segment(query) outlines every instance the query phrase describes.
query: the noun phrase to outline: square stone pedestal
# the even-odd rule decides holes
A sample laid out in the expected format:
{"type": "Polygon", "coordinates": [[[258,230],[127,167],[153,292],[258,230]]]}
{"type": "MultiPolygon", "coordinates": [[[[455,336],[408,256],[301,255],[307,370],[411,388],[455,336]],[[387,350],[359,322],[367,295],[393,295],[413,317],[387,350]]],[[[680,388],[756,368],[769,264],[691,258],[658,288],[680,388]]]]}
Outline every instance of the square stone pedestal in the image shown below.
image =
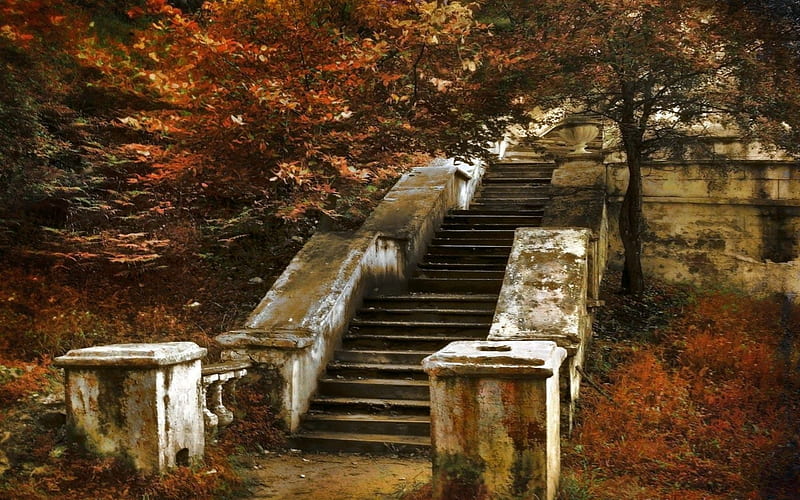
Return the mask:
{"type": "Polygon", "coordinates": [[[129,461],[134,468],[146,473],[161,472],[176,465],[187,465],[202,460],[204,449],[203,405],[201,379],[201,360],[207,351],[191,342],[172,342],[156,344],[118,344],[73,350],[55,360],[55,365],[65,368],[66,382],[67,425],[70,436],[84,445],[88,450],[101,455],[117,456],[129,461]]]}
{"type": "Polygon", "coordinates": [[[555,499],[560,469],[559,367],[567,354],[552,341],[536,341],[470,342],[453,342],[423,361],[423,367],[431,379],[431,425],[433,452],[433,499],[440,500],[452,498],[497,499],[555,499]]]}

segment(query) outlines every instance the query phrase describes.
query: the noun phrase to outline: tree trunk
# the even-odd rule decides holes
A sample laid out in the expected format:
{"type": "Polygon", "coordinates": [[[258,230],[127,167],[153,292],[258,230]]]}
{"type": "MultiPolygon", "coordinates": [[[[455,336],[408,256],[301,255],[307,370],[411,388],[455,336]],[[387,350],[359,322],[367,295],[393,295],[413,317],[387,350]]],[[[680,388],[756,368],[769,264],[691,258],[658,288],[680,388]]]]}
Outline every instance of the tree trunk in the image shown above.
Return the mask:
{"type": "Polygon", "coordinates": [[[643,222],[643,201],[641,167],[643,140],[643,129],[636,120],[634,103],[635,89],[633,83],[626,83],[622,85],[623,101],[622,118],[619,125],[626,153],[629,176],[629,183],[621,207],[619,219],[620,236],[624,247],[625,259],[621,285],[623,293],[638,295],[644,291],[644,279],[641,262],[643,222]]]}
{"type": "Polygon", "coordinates": [[[644,290],[644,280],[641,261],[643,216],[642,211],[642,191],[641,162],[640,158],[632,158],[629,149],[626,144],[626,151],[628,151],[628,158],[627,162],[630,179],[621,207],[619,219],[620,236],[623,244],[625,255],[625,260],[621,284],[623,292],[627,294],[641,294],[644,290]]]}

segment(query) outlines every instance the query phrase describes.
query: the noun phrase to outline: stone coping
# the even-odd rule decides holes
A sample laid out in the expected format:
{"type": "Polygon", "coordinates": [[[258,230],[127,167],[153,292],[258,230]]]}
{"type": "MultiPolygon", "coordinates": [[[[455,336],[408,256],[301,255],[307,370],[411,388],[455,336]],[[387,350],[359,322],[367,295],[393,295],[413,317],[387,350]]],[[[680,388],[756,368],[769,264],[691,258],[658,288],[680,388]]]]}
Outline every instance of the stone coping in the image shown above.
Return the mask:
{"type": "Polygon", "coordinates": [[[296,327],[298,328],[277,328],[273,329],[255,328],[248,328],[229,331],[216,337],[217,342],[224,347],[230,348],[243,347],[288,349],[305,349],[313,344],[316,333],[308,328],[296,327]]]}
{"type": "Polygon", "coordinates": [[[173,365],[197,360],[205,357],[207,350],[192,342],[168,342],[165,343],[116,344],[71,350],[66,355],[55,358],[54,365],[62,368],[83,367],[110,367],[121,368],[126,367],[141,368],[173,365]]]}
{"type": "Polygon", "coordinates": [[[549,378],[566,356],[566,351],[550,341],[458,341],[449,344],[439,351],[425,358],[422,363],[425,372],[434,377],[452,377],[456,376],[502,378],[549,378]]]}

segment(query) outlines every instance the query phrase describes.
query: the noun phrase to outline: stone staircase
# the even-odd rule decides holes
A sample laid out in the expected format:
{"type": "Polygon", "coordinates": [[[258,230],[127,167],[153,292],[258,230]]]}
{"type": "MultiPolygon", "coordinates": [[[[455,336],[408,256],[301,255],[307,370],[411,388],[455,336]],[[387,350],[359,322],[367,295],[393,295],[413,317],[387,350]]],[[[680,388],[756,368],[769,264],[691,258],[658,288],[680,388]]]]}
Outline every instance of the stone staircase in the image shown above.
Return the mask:
{"type": "Polygon", "coordinates": [[[381,453],[386,452],[406,453],[424,451],[430,447],[429,390],[427,377],[420,365],[423,358],[456,340],[484,340],[488,335],[516,227],[539,227],[547,199],[553,163],[495,163],[487,171],[469,210],[454,210],[447,215],[409,282],[407,294],[381,295],[365,298],[319,384],[318,390],[298,432],[292,437],[291,446],[305,450],[381,453]]]}

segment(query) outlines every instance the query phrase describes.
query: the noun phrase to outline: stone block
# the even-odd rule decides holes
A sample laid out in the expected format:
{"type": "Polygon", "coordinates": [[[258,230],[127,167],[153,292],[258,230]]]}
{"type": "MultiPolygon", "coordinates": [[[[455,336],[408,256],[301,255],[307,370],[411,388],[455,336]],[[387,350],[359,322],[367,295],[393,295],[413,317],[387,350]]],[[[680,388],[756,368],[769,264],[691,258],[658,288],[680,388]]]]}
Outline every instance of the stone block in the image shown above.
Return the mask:
{"type": "Polygon", "coordinates": [[[462,342],[453,343],[422,361],[431,381],[431,416],[433,483],[433,499],[440,500],[452,498],[497,499],[534,499],[551,500],[555,497],[560,471],[560,413],[558,372],[567,352],[552,342],[519,341],[505,342],[462,342]]]}
{"type": "Polygon", "coordinates": [[[207,351],[191,342],[172,342],[156,344],[117,344],[73,350],[55,360],[56,366],[64,367],[66,379],[67,426],[71,437],[81,443],[89,451],[105,456],[117,456],[127,461],[137,470],[147,473],[163,472],[176,465],[187,465],[202,461],[204,446],[203,402],[201,380],[201,360],[207,351]]]}

